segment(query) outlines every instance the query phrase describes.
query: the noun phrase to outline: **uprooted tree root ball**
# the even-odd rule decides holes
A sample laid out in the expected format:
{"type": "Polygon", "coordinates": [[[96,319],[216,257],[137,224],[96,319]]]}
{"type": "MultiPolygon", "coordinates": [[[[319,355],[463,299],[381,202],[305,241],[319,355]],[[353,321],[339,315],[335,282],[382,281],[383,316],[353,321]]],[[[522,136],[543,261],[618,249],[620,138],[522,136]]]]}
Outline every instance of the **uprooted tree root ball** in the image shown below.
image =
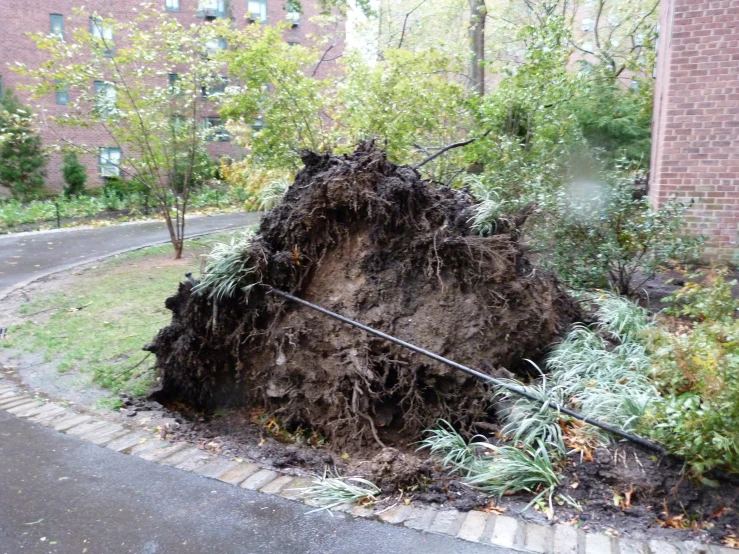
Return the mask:
{"type": "Polygon", "coordinates": [[[174,313],[170,327],[163,328],[148,348],[156,354],[162,382],[157,398],[201,409],[241,406],[261,407],[285,424],[312,428],[324,434],[338,447],[408,442],[443,418],[464,430],[473,430],[476,423],[491,420],[491,390],[468,375],[270,294],[273,286],[464,364],[495,374],[507,370],[522,376],[529,371],[523,358],[539,358],[576,315],[575,306],[552,278],[529,263],[517,238],[525,213],[500,220],[495,235],[484,237],[474,234],[468,222],[473,199],[467,193],[430,185],[413,168],[391,164],[380,149],[367,142],[349,156],[304,154],[304,167],[280,204],[264,217],[258,231],[240,255],[241,280],[230,297],[212,294],[213,288],[198,291],[187,281],[165,305],[174,313]]]}

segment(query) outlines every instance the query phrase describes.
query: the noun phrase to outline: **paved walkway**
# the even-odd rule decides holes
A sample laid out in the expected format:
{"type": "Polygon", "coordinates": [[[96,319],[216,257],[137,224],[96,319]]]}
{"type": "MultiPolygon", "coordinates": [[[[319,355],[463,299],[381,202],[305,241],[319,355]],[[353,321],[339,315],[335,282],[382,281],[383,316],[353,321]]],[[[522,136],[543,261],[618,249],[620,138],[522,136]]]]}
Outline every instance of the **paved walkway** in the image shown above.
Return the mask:
{"type": "MultiPolygon", "coordinates": [[[[70,228],[58,230],[12,234],[0,236],[0,298],[4,297],[4,291],[17,284],[44,275],[50,271],[63,269],[69,265],[90,260],[126,249],[170,240],[164,221],[148,221],[96,228],[70,228]]],[[[240,212],[208,216],[198,216],[187,219],[186,232],[187,237],[220,229],[244,227],[258,222],[261,214],[240,212]]]]}
{"type": "Polygon", "coordinates": [[[503,554],[504,550],[339,514],[332,516],[324,512],[306,515],[310,508],[296,502],[230,485],[219,481],[118,453],[35,424],[0,410],[0,554],[57,554],[204,554],[208,553],[291,554],[360,554],[367,553],[438,554],[503,554]]]}

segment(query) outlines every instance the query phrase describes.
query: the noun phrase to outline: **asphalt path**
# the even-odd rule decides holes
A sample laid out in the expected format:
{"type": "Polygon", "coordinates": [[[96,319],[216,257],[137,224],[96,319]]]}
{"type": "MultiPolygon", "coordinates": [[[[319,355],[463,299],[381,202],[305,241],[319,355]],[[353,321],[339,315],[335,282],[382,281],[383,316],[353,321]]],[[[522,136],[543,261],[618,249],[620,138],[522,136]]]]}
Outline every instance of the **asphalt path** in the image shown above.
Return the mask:
{"type": "Polygon", "coordinates": [[[324,512],[308,514],[309,508],[299,503],[251,491],[105,449],[0,411],[0,554],[231,554],[503,554],[504,550],[340,514],[333,516],[324,512]]]}
{"type": "MultiPolygon", "coordinates": [[[[105,449],[0,411],[0,554],[129,554],[242,554],[385,554],[502,554],[508,551],[343,515],[309,514],[306,506],[274,496],[257,493],[105,449]]],[[[168,235],[163,223],[149,222],[110,227],[27,233],[0,237],[0,292],[46,274],[111,253],[167,240],[168,235]]],[[[219,229],[243,227],[257,222],[259,214],[239,213],[191,219],[186,230],[188,237],[219,229]]]]}
{"type": "MultiPolygon", "coordinates": [[[[57,230],[0,235],[0,300],[11,287],[45,275],[51,271],[61,270],[77,263],[94,260],[100,257],[129,249],[170,240],[164,221],[148,221],[95,228],[70,228],[57,230]]],[[[232,229],[258,223],[261,213],[238,212],[234,213],[191,217],[187,219],[185,236],[189,237],[222,229],[232,229]]]]}

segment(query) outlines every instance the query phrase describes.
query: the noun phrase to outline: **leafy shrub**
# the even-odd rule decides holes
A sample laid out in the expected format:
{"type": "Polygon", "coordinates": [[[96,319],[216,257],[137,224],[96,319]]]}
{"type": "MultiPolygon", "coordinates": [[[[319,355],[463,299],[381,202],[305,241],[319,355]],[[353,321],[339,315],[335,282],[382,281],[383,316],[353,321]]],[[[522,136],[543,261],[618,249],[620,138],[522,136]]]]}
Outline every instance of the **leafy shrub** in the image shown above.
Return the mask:
{"type": "Polygon", "coordinates": [[[63,159],[62,172],[64,180],[67,186],[64,188],[64,192],[67,197],[76,196],[84,192],[87,179],[87,174],[85,166],[79,162],[76,152],[70,151],[63,154],[63,159]]]}
{"type": "Polygon", "coordinates": [[[682,231],[685,211],[691,206],[672,197],[657,211],[652,210],[645,198],[635,198],[635,191],[629,179],[612,175],[607,177],[607,183],[603,193],[588,201],[577,200],[564,192],[558,193],[558,205],[547,228],[546,244],[548,251],[547,261],[569,285],[586,288],[611,288],[621,294],[628,295],[639,289],[643,283],[653,276],[658,267],[672,260],[689,260],[698,256],[703,238],[685,236],[682,231]]]}
{"type": "Polygon", "coordinates": [[[35,198],[42,191],[45,180],[45,167],[48,160],[44,154],[40,136],[33,127],[33,116],[30,109],[24,107],[13,92],[8,88],[0,99],[0,132],[3,136],[0,142],[0,185],[8,188],[14,198],[25,199],[35,198]]]}
{"type": "MultiPolygon", "coordinates": [[[[727,270],[721,269],[713,276],[707,276],[711,286],[704,286],[697,282],[689,282],[683,287],[671,295],[661,300],[664,302],[673,304],[664,311],[673,315],[689,317],[698,321],[711,320],[722,320],[733,317],[739,309],[739,301],[733,298],[732,290],[737,284],[736,280],[726,281],[727,270]]],[[[702,274],[694,274],[690,278],[702,277],[702,274]]]]}
{"type": "Polygon", "coordinates": [[[651,347],[655,378],[663,398],[649,413],[643,422],[643,428],[649,431],[654,439],[666,446],[669,450],[686,458],[694,472],[700,474],[717,466],[739,474],[739,321],[731,317],[737,308],[737,302],[730,297],[731,285],[720,275],[712,284],[701,285],[690,283],[671,297],[674,302],[680,302],[674,310],[698,319],[688,333],[673,334],[665,330],[655,334],[651,347]]]}

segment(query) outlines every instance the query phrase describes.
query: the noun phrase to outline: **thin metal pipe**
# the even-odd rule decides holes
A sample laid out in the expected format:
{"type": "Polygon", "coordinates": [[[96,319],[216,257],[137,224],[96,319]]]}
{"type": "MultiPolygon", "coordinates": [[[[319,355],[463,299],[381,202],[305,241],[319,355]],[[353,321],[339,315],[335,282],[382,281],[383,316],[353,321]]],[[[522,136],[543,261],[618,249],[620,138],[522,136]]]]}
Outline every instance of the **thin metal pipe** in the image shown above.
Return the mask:
{"type": "Polygon", "coordinates": [[[543,401],[539,398],[523,390],[508,384],[476,370],[455,362],[429,351],[365,325],[278,289],[271,288],[270,292],[285,299],[295,302],[374,335],[466,373],[479,379],[505,389],[533,401],[541,403],[553,409],[639,445],[647,449],[664,455],[666,452],[663,446],[640,437],[636,436],[597,420],[593,419],[552,401],[543,401]]]}

